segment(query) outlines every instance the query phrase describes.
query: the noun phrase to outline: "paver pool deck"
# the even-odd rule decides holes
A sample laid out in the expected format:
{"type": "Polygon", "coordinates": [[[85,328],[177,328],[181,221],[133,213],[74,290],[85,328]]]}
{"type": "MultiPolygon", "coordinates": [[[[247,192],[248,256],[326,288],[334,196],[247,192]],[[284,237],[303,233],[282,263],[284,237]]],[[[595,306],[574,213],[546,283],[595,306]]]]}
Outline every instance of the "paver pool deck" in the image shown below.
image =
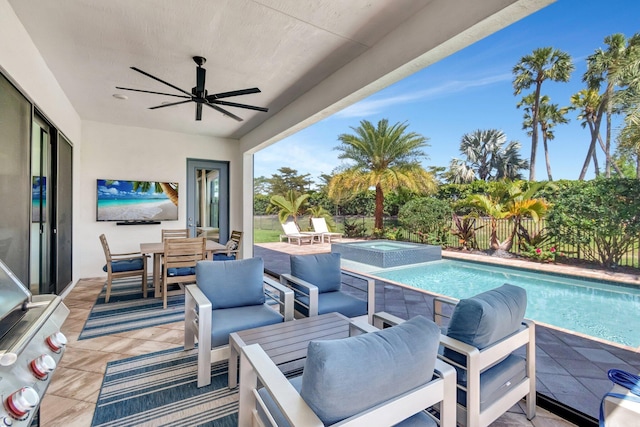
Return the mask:
{"type": "MultiPolygon", "coordinates": [[[[560,409],[569,412],[578,411],[578,418],[583,414],[588,417],[578,424],[597,421],[600,402],[603,396],[613,387],[607,376],[608,370],[614,368],[634,373],[640,372],[640,349],[616,344],[537,323],[536,334],[536,377],[540,403],[546,397],[558,402],[560,409]]],[[[405,319],[418,315],[432,316],[432,296],[418,290],[382,281],[376,279],[376,311],[385,311],[405,319]]],[[[620,281],[640,286],[640,276],[586,269],[562,265],[533,263],[525,260],[498,258],[443,250],[443,257],[493,263],[499,265],[533,269],[539,271],[573,275],[608,281],[620,281]]],[[[289,255],[302,254],[330,252],[330,244],[319,244],[298,246],[285,243],[254,244],[254,256],[263,257],[266,271],[276,275],[290,272],[289,255]]]]}

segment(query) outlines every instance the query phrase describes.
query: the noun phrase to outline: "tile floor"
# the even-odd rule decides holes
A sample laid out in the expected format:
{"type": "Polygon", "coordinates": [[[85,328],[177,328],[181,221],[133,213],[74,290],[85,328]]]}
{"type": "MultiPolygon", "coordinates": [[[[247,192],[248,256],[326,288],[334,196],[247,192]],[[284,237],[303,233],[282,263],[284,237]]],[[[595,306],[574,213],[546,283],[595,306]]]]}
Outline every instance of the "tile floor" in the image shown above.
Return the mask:
{"type": "MultiPolygon", "coordinates": [[[[41,405],[41,426],[46,427],[86,427],[91,425],[94,410],[107,362],[147,353],[176,347],[182,345],[183,335],[183,322],[176,323],[86,340],[76,340],[104,283],[104,278],[81,279],[65,298],[64,302],[71,312],[62,329],[69,342],[65,353],[55,373],[47,393],[41,405]]],[[[538,407],[537,416],[531,421],[526,420],[522,407],[517,405],[495,422],[492,426],[528,426],[543,427],[570,426],[574,425],[538,407]]],[[[309,246],[300,249],[309,252],[309,246]]],[[[320,251],[320,245],[313,249],[320,251]]]]}

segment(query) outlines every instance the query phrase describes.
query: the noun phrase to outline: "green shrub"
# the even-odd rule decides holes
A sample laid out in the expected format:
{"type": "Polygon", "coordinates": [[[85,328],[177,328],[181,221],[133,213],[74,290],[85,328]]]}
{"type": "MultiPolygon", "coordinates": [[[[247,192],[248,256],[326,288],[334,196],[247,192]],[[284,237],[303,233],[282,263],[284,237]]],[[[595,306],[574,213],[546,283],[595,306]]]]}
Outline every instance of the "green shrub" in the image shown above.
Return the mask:
{"type": "Polygon", "coordinates": [[[441,245],[445,244],[450,227],[452,212],[451,206],[448,202],[434,198],[427,198],[423,197],[414,199],[405,204],[400,210],[398,214],[398,219],[403,228],[418,235],[423,243],[441,245]]]}
{"type": "Polygon", "coordinates": [[[577,247],[581,258],[598,262],[609,268],[615,268],[625,254],[630,250],[640,231],[640,180],[613,178],[576,183],[560,190],[558,196],[547,217],[547,228],[554,241],[560,244],[569,244],[577,247]]]}

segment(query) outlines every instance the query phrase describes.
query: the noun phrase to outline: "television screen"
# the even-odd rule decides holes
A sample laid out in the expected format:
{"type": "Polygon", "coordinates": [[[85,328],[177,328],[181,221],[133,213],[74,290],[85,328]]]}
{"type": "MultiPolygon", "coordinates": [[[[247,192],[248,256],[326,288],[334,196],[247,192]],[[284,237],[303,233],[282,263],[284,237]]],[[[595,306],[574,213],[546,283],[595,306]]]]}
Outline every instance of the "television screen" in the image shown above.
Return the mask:
{"type": "Polygon", "coordinates": [[[97,179],[97,221],[151,221],[178,220],[178,183],[162,182],[97,179]]]}

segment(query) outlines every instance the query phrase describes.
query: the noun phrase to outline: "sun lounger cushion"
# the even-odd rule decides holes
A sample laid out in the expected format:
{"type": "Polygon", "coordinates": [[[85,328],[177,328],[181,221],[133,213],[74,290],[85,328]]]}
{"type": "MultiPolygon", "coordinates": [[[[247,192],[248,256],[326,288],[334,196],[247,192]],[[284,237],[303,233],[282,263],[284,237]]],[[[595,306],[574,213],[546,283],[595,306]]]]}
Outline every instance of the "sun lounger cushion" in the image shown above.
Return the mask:
{"type": "MultiPolygon", "coordinates": [[[[365,315],[368,313],[367,301],[357,298],[340,291],[324,292],[318,298],[318,315],[334,312],[338,312],[349,318],[365,315]]],[[[305,296],[298,296],[294,304],[295,310],[301,313],[305,316],[309,316],[309,311],[307,307],[309,306],[309,298],[305,296]]]]}
{"type": "MultiPolygon", "coordinates": [[[[112,272],[134,271],[143,269],[143,262],[142,258],[137,258],[139,259],[113,261],[111,262],[112,272]]],[[[103,265],[103,271],[107,273],[107,265],[103,265]]]]}
{"type": "Polygon", "coordinates": [[[240,307],[212,310],[212,325],[215,325],[211,333],[211,346],[213,348],[228,344],[229,340],[229,334],[236,331],[254,328],[283,322],[283,317],[276,311],[264,304],[261,306],[252,306],[240,307]]]}
{"type": "Polygon", "coordinates": [[[290,256],[291,270],[291,275],[308,282],[318,287],[318,292],[321,293],[340,290],[341,284],[340,259],[340,254],[336,253],[328,253],[324,254],[299,256],[290,256]]]}
{"type": "Polygon", "coordinates": [[[196,279],[198,286],[211,302],[213,310],[220,309],[264,304],[265,300],[263,288],[263,276],[264,266],[262,258],[247,258],[249,259],[226,261],[199,261],[196,265],[196,279]],[[219,283],[221,277],[232,278],[223,283],[219,283]]]}
{"type": "Polygon", "coordinates": [[[440,334],[440,330],[436,324],[422,316],[418,316],[402,324],[379,331],[344,339],[317,341],[310,342],[304,369],[300,394],[325,425],[333,424],[424,384],[432,380],[440,334]]]}

